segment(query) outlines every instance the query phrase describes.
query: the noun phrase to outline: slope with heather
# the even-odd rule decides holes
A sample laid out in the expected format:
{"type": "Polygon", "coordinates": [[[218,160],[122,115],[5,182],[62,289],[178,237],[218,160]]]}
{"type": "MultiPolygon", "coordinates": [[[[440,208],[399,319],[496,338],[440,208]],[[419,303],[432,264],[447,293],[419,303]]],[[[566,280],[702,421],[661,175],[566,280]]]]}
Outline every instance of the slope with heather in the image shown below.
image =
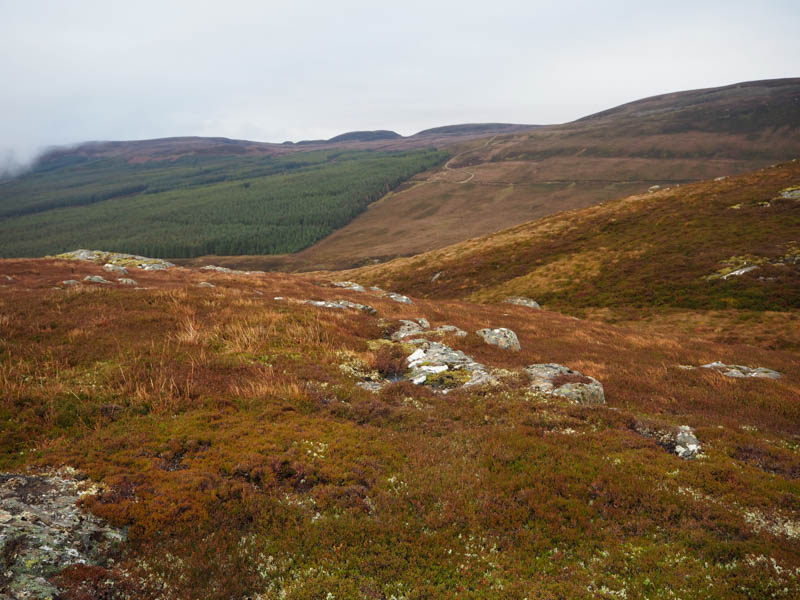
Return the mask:
{"type": "MultiPolygon", "coordinates": [[[[795,574],[800,567],[799,407],[800,371],[796,353],[589,322],[527,307],[411,298],[407,304],[375,290],[334,287],[320,278],[175,269],[152,271],[130,268],[138,286],[116,284],[116,275],[89,261],[0,260],[0,470],[33,473],[71,466],[92,490],[81,506],[129,533],[112,564],[71,566],[53,579],[65,598],[423,598],[626,597],[791,598],[800,592],[795,574]],[[445,332],[437,338],[490,368],[497,383],[467,388],[391,383],[374,392],[358,386],[365,377],[403,372],[410,348],[389,338],[404,318],[460,327],[467,335],[445,332]],[[523,366],[557,361],[603,382],[606,405],[584,406],[531,390],[523,366]],[[687,462],[644,433],[690,425],[702,444],[702,455],[687,462]],[[715,360],[770,368],[782,373],[779,379],[732,379],[698,366],[715,360]],[[484,327],[509,327],[517,333],[522,349],[515,353],[485,344],[475,332],[484,327]],[[303,303],[307,299],[369,304],[377,313],[303,303]],[[113,283],[84,282],[85,276],[100,276],[113,283]]],[[[14,566],[15,550],[10,546],[3,559],[14,566]]]]}
{"type": "Polygon", "coordinates": [[[358,270],[349,276],[430,298],[466,298],[479,301],[498,301],[513,295],[531,296],[551,307],[572,312],[600,308],[670,308],[714,310],[731,308],[761,311],[784,311],[800,307],[800,192],[800,162],[795,161],[735,177],[670,188],[606,203],[596,207],[558,214],[494,234],[414,257],[358,270]]]}

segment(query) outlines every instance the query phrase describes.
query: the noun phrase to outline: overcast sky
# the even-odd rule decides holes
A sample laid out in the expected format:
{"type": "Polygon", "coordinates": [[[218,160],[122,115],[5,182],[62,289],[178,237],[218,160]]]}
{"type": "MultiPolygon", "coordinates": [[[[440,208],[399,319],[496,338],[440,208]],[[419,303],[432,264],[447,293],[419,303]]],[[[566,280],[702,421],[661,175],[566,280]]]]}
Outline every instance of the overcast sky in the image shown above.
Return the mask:
{"type": "Polygon", "coordinates": [[[800,3],[796,0],[548,1],[526,0],[399,1],[205,0],[0,0],[0,162],[25,161],[46,146],[91,140],[134,139],[186,135],[215,136],[271,141],[323,138],[354,129],[392,129],[406,135],[428,127],[465,122],[561,123],[626,102],[659,93],[769,78],[800,76],[800,3]]]}

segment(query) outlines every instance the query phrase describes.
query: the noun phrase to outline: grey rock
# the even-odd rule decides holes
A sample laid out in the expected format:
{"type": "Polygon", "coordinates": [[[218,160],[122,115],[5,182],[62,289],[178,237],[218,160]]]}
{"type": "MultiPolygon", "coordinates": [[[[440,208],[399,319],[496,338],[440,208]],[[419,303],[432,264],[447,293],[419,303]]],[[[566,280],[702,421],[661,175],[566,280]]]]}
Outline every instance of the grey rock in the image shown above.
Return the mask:
{"type": "Polygon", "coordinates": [[[451,333],[457,337],[467,337],[467,332],[455,326],[446,324],[438,327],[432,331],[436,333],[449,334],[451,333]]]}
{"type": "Polygon", "coordinates": [[[361,285],[354,282],[348,281],[341,281],[337,282],[332,283],[333,286],[358,292],[366,292],[366,289],[361,285]]]}
{"type": "Polygon", "coordinates": [[[359,387],[368,391],[375,393],[379,392],[386,384],[386,382],[374,381],[362,381],[355,384],[359,387]]]}
{"type": "Polygon", "coordinates": [[[514,351],[520,351],[520,345],[517,336],[512,330],[505,328],[498,328],[494,329],[481,329],[476,332],[486,343],[497,346],[503,349],[514,351]]]}
{"type": "Polygon", "coordinates": [[[675,439],[675,453],[680,457],[686,459],[692,459],[700,452],[701,446],[694,434],[694,431],[690,426],[679,426],[675,439]]]}
{"type": "Polygon", "coordinates": [[[111,282],[107,280],[100,276],[92,275],[86,275],[88,276],[84,277],[84,281],[88,282],[106,284],[111,284],[111,282]]]}
{"type": "Polygon", "coordinates": [[[111,272],[121,274],[127,274],[128,272],[124,266],[107,263],[103,267],[104,271],[111,272]]]}
{"type": "Polygon", "coordinates": [[[387,295],[390,299],[396,302],[406,304],[413,304],[410,298],[404,295],[391,292],[387,293],[387,295]]]}
{"type": "Polygon", "coordinates": [[[422,325],[414,321],[406,320],[400,320],[401,326],[396,332],[392,334],[391,338],[396,341],[415,335],[419,335],[424,333],[424,329],[422,325]]]}
{"type": "Polygon", "coordinates": [[[440,278],[443,273],[443,271],[439,271],[432,276],[431,281],[431,282],[435,282],[440,278]]]}
{"type": "Polygon", "coordinates": [[[731,277],[737,277],[749,272],[750,272],[759,268],[759,266],[755,265],[748,266],[742,267],[726,274],[721,276],[721,279],[726,280],[731,277]]]}
{"type": "Polygon", "coordinates": [[[167,270],[168,266],[162,263],[148,263],[144,264],[140,264],[137,268],[147,271],[158,271],[167,270]]]}
{"type": "Polygon", "coordinates": [[[215,285],[209,282],[208,282],[202,281],[204,282],[200,282],[196,285],[199,287],[202,287],[211,288],[215,287],[215,285]]]}
{"type": "Polygon", "coordinates": [[[523,306],[539,310],[541,310],[540,304],[531,298],[520,296],[505,298],[504,302],[507,303],[523,306]]]}
{"type": "Polygon", "coordinates": [[[550,363],[551,364],[536,364],[527,366],[526,370],[531,380],[531,389],[538,392],[567,398],[581,404],[605,404],[604,390],[602,384],[596,379],[589,377],[562,365],[550,363]]]}
{"type": "Polygon", "coordinates": [[[72,280],[67,280],[61,281],[62,285],[69,286],[73,286],[78,285],[81,283],[77,280],[71,279],[72,280]]]}
{"type": "Polygon", "coordinates": [[[120,284],[125,285],[136,286],[137,282],[133,279],[129,278],[118,278],[117,281],[120,284]]]}
{"type": "Polygon", "coordinates": [[[116,546],[127,538],[125,532],[108,526],[101,520],[80,510],[76,504],[80,497],[79,482],[58,476],[35,476],[5,473],[0,473],[0,553],[4,558],[3,571],[0,575],[0,598],[41,598],[56,597],[60,591],[46,580],[71,564],[104,565],[116,546]]]}
{"type": "Polygon", "coordinates": [[[795,200],[800,200],[800,187],[796,187],[792,188],[788,188],[783,190],[779,193],[781,198],[795,200]]]}
{"type": "Polygon", "coordinates": [[[417,322],[425,329],[426,329],[430,328],[430,324],[428,320],[426,318],[422,317],[417,319],[417,322]]]}
{"type": "Polygon", "coordinates": [[[319,307],[335,309],[348,309],[359,310],[371,315],[376,315],[376,311],[372,306],[351,302],[346,300],[328,301],[321,301],[307,300],[303,303],[319,307]]]}
{"type": "Polygon", "coordinates": [[[170,268],[176,264],[160,259],[149,258],[144,256],[93,250],[80,249],[58,255],[54,258],[59,258],[71,260],[80,260],[96,262],[103,262],[114,265],[121,263],[128,264],[136,264],[141,268],[150,267],[145,270],[156,270],[170,268]],[[159,268],[152,265],[161,265],[159,268]]]}
{"type": "Polygon", "coordinates": [[[725,376],[733,378],[762,378],[777,379],[781,377],[781,373],[764,367],[751,367],[740,365],[728,365],[719,361],[715,361],[701,366],[703,368],[714,370],[725,376]]]}

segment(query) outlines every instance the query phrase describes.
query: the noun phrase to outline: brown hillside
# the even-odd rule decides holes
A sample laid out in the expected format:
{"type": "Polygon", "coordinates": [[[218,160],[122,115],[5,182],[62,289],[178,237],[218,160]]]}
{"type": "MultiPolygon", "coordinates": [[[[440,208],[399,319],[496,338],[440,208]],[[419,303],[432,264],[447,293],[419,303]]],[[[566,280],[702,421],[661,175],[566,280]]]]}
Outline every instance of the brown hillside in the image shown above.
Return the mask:
{"type": "Polygon", "coordinates": [[[714,310],[727,308],[786,311],[800,306],[800,162],[794,161],[740,176],[670,188],[576,211],[566,212],[418,256],[364,268],[345,275],[351,279],[393,287],[407,293],[433,298],[467,298],[480,301],[498,301],[513,295],[530,296],[554,308],[573,311],[592,308],[653,307],[714,310]],[[727,274],[746,266],[754,268],[740,276],[727,274]]]}
{"type": "MultiPolygon", "coordinates": [[[[286,257],[215,257],[211,262],[253,268],[300,270],[346,268],[424,252],[562,211],[588,206],[642,192],[654,185],[670,186],[741,173],[800,156],[800,79],[781,79],[668,94],[634,102],[563,125],[546,126],[522,133],[492,136],[451,146],[454,156],[443,168],[415,177],[408,186],[371,205],[360,217],[305,251],[286,257]]],[[[210,259],[197,259],[191,264],[203,264],[210,259]]]]}

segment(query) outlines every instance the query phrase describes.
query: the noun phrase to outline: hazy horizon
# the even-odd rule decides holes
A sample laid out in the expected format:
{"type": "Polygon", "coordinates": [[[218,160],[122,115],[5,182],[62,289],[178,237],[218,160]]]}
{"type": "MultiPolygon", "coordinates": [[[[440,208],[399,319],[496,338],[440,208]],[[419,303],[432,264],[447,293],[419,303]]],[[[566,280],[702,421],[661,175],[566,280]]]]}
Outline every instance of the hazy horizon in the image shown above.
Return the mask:
{"type": "Polygon", "coordinates": [[[0,99],[0,171],[12,164],[24,165],[45,148],[91,141],[206,136],[273,142],[326,139],[346,131],[388,129],[404,135],[448,124],[479,122],[542,124],[567,122],[607,108],[657,94],[799,75],[800,41],[796,35],[800,6],[781,0],[752,5],[746,2],[676,2],[669,7],[628,6],[624,3],[494,1],[491,6],[460,2],[409,2],[400,7],[383,7],[357,1],[318,6],[308,2],[288,6],[272,2],[230,1],[222,7],[210,2],[177,2],[164,6],[148,1],[135,4],[86,0],[68,4],[46,1],[24,4],[0,0],[0,78],[9,83],[0,99]]]}

